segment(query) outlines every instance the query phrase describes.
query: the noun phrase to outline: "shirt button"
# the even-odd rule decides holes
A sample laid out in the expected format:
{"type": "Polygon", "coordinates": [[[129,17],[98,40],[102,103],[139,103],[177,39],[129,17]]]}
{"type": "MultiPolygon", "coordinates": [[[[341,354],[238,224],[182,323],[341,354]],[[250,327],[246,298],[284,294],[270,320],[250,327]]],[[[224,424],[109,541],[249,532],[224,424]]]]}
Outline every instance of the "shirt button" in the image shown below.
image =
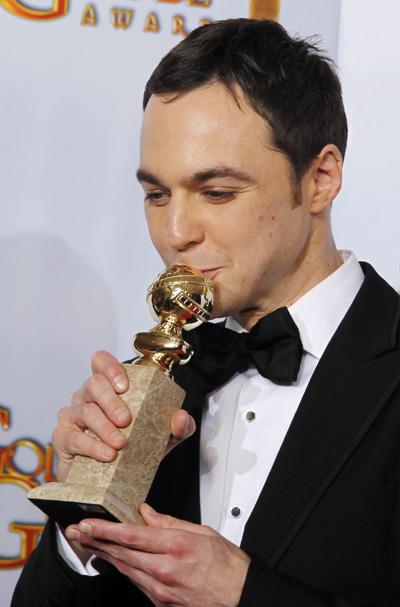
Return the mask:
{"type": "Polygon", "coordinates": [[[241,513],[242,515],[242,510],[238,507],[236,506],[231,509],[231,515],[236,518],[240,517],[241,513]]]}
{"type": "Polygon", "coordinates": [[[249,422],[251,422],[255,420],[256,416],[255,412],[251,411],[247,411],[245,415],[246,420],[249,422]]]}

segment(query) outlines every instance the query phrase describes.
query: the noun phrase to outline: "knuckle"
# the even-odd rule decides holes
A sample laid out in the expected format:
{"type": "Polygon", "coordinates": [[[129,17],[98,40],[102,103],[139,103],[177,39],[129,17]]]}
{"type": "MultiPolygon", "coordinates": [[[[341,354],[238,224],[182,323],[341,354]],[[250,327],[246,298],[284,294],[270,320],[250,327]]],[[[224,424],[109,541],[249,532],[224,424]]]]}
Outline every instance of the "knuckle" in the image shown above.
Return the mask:
{"type": "Polygon", "coordinates": [[[180,541],[176,541],[174,544],[173,548],[171,550],[171,554],[177,558],[181,558],[180,559],[184,558],[187,553],[188,552],[187,547],[184,542],[180,541]]]}
{"type": "Polygon", "coordinates": [[[132,569],[130,565],[124,561],[117,560],[115,564],[116,564],[117,569],[123,574],[127,576],[129,576],[131,572],[131,568],[132,569]]]}
{"type": "Polygon", "coordinates": [[[104,384],[105,380],[104,376],[98,373],[96,373],[93,375],[87,380],[85,385],[90,392],[95,393],[104,389],[104,384]]]}
{"type": "Polygon", "coordinates": [[[102,407],[108,407],[111,405],[115,405],[120,399],[116,394],[114,388],[107,378],[100,374],[95,374],[88,380],[85,401],[92,401],[102,407]]]}
{"type": "Polygon", "coordinates": [[[60,440],[62,436],[63,432],[63,428],[61,426],[57,426],[53,429],[51,440],[52,438],[52,443],[58,443],[60,440]]]}
{"type": "Polygon", "coordinates": [[[63,406],[59,411],[57,415],[57,418],[60,424],[61,424],[67,420],[68,419],[71,407],[69,406],[63,406]]]}
{"type": "MultiPolygon", "coordinates": [[[[71,398],[71,404],[74,405],[80,402],[84,399],[83,395],[84,389],[84,387],[82,387],[81,388],[74,392],[71,398]]],[[[83,385],[84,386],[85,386],[86,381],[83,385]]]]}
{"type": "Polygon", "coordinates": [[[98,408],[94,403],[90,402],[86,402],[81,404],[80,409],[80,417],[81,417],[85,420],[89,419],[95,415],[98,408]]]}
{"type": "Polygon", "coordinates": [[[123,550],[120,545],[113,544],[109,544],[108,549],[108,553],[113,557],[121,562],[124,562],[122,558],[122,554],[123,550]]]}
{"type": "Polygon", "coordinates": [[[157,574],[158,579],[163,585],[170,586],[174,585],[175,581],[176,581],[176,577],[175,573],[169,565],[168,563],[164,563],[163,565],[159,567],[157,574]]]}
{"type": "Polygon", "coordinates": [[[72,432],[69,438],[69,439],[68,443],[70,452],[74,454],[80,453],[83,449],[80,449],[80,436],[78,432],[72,432]]]}
{"type": "Polygon", "coordinates": [[[171,600],[171,595],[170,591],[166,587],[161,584],[156,584],[153,590],[154,598],[155,596],[156,600],[162,603],[168,604],[171,600]]]}
{"type": "Polygon", "coordinates": [[[130,546],[134,546],[138,538],[138,535],[136,530],[134,526],[130,524],[121,524],[120,529],[122,536],[122,540],[125,545],[130,546]]]}
{"type": "Polygon", "coordinates": [[[204,526],[202,526],[205,533],[206,534],[211,536],[215,536],[216,534],[215,530],[210,527],[211,526],[206,525],[204,526]]]}

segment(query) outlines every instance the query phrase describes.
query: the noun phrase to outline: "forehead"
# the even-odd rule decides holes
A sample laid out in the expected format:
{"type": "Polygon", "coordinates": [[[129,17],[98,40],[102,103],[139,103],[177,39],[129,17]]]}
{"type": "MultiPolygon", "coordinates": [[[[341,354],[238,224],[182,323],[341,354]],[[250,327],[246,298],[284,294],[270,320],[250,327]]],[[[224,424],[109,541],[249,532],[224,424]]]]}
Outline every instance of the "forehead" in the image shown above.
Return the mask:
{"type": "Polygon", "coordinates": [[[149,113],[154,117],[160,115],[181,114],[182,112],[187,119],[186,110],[193,118],[194,125],[198,119],[203,119],[207,116],[209,120],[220,119],[223,117],[237,119],[239,111],[242,115],[242,119],[246,116],[249,119],[258,117],[264,122],[252,108],[245,97],[240,87],[236,86],[233,90],[234,94],[222,84],[217,82],[207,84],[182,93],[175,93],[160,95],[152,95],[150,98],[144,114],[144,121],[149,113]]]}
{"type": "Polygon", "coordinates": [[[222,84],[212,84],[188,92],[177,97],[173,95],[157,96],[153,95],[150,99],[144,114],[141,136],[141,167],[145,168],[168,157],[170,162],[177,161],[183,164],[208,160],[207,164],[247,164],[254,161],[255,156],[273,149],[270,143],[272,139],[269,127],[265,120],[254,111],[240,90],[236,91],[237,101],[222,84]]]}

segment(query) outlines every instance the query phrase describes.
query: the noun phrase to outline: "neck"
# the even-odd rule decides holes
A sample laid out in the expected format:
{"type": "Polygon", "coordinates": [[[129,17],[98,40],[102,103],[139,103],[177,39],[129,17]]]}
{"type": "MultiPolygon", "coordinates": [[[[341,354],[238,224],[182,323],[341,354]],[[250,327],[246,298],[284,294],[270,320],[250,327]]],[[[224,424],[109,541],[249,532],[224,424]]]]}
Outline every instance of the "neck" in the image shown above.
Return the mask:
{"type": "Polygon", "coordinates": [[[246,330],[250,330],[260,318],[282,307],[289,307],[314,287],[321,282],[341,266],[342,262],[331,235],[323,248],[317,254],[311,255],[306,250],[300,259],[283,274],[279,282],[272,287],[260,304],[243,310],[239,313],[234,315],[235,320],[246,330]]]}

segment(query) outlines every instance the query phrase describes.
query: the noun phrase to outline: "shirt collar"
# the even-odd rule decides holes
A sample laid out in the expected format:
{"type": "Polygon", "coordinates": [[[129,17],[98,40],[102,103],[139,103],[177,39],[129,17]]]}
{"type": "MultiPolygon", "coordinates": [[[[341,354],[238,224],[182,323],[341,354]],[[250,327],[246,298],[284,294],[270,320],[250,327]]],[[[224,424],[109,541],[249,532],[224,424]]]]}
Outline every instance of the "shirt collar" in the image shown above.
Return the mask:
{"type": "MultiPolygon", "coordinates": [[[[364,274],[354,254],[350,250],[338,251],[343,262],[340,267],[304,295],[292,305],[288,309],[299,330],[304,351],[317,358],[321,357],[325,349],[351,305],[364,279],[364,274]]],[[[231,316],[226,319],[226,327],[239,332],[245,331],[231,316]]]]}
{"type": "Polygon", "coordinates": [[[299,330],[304,350],[315,357],[320,358],[328,344],[351,305],[359,290],[364,280],[364,274],[354,254],[350,251],[339,251],[343,263],[339,268],[304,295],[288,309],[299,330]]]}

